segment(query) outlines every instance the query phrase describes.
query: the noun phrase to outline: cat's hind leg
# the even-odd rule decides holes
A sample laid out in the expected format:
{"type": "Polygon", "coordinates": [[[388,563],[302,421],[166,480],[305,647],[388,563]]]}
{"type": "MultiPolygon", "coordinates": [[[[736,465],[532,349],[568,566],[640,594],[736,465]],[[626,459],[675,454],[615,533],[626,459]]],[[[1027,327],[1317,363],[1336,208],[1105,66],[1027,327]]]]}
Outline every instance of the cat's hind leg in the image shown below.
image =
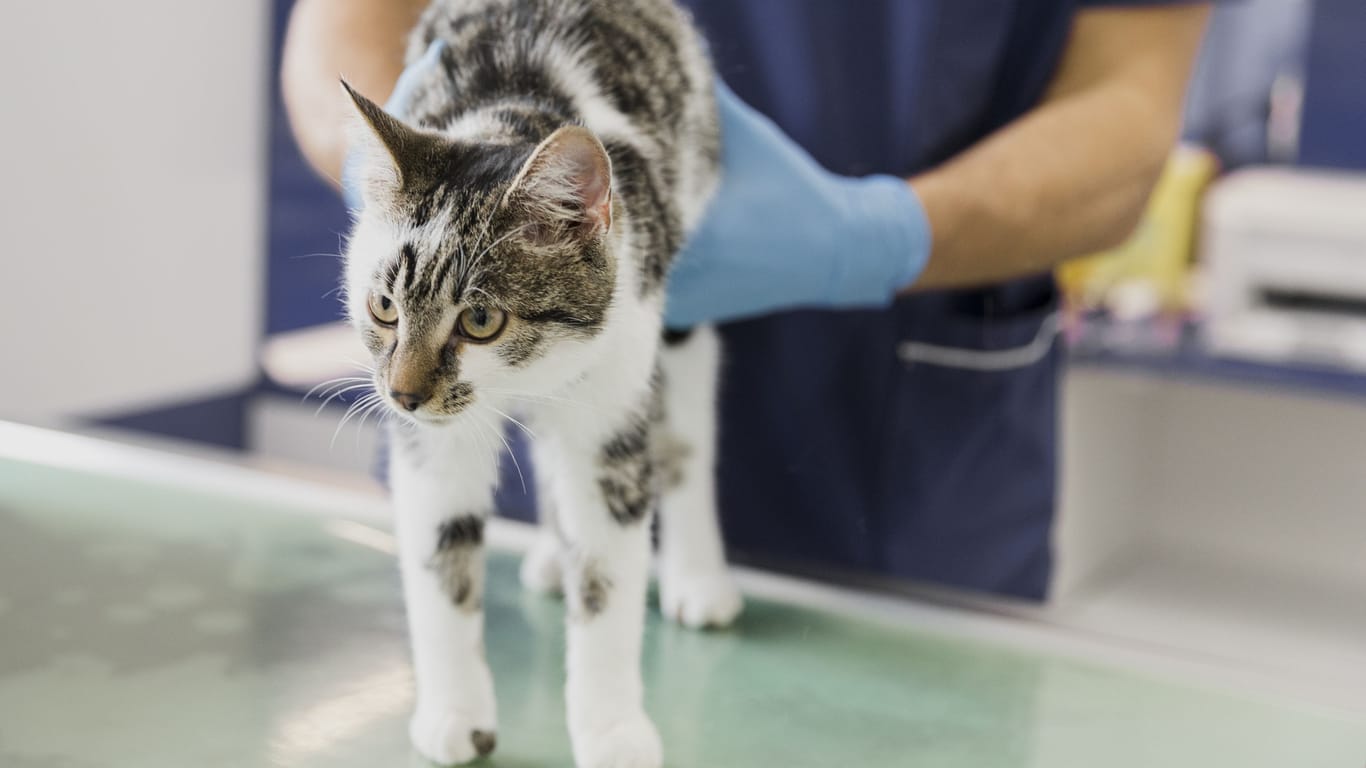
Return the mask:
{"type": "Polygon", "coordinates": [[[659,559],[660,605],[663,615],[688,627],[725,627],[733,622],[742,609],[742,597],[727,566],[717,517],[715,479],[717,416],[716,395],[721,344],[714,328],[705,326],[694,329],[686,339],[662,346],[660,354],[664,397],[663,425],[657,445],[664,482],[662,495],[659,559]]]}
{"type": "Polygon", "coordinates": [[[489,447],[490,437],[478,438],[471,423],[438,430],[394,425],[390,470],[396,516],[401,573],[413,655],[417,705],[409,727],[413,745],[425,758],[444,765],[464,763],[493,752],[496,741],[497,721],[493,680],[484,656],[483,625],[484,552],[483,537],[485,519],[492,508],[498,457],[489,447]]]}
{"type": "Polygon", "coordinates": [[[537,511],[537,529],[532,545],[523,557],[520,572],[521,583],[526,589],[539,594],[559,594],[562,590],[563,565],[562,560],[562,535],[558,529],[554,484],[550,477],[554,462],[533,447],[537,511]]]}

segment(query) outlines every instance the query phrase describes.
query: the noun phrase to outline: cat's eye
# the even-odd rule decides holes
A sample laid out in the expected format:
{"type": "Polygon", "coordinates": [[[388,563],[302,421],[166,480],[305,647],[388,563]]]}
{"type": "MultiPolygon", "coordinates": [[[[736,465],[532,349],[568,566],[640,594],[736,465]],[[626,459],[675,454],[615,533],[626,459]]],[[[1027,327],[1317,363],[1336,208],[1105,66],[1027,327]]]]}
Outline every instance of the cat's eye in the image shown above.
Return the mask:
{"type": "Polygon", "coordinates": [[[394,326],[398,320],[398,308],[389,296],[376,292],[371,292],[368,299],[368,309],[375,322],[387,326],[394,326]]]}
{"type": "Polygon", "coordinates": [[[506,313],[499,309],[490,307],[473,306],[462,311],[457,321],[457,330],[460,335],[472,341],[483,343],[490,342],[500,334],[506,323],[506,313]]]}

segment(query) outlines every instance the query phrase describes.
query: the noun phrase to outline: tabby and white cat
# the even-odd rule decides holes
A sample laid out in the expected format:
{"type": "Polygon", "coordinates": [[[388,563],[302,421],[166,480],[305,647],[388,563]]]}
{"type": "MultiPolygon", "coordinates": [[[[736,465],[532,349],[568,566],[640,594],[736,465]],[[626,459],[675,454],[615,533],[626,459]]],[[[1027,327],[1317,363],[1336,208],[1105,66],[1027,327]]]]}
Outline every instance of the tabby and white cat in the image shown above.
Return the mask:
{"type": "Polygon", "coordinates": [[[581,768],[647,768],[662,764],[660,738],[643,708],[640,658],[653,509],[661,489],[660,597],[665,614],[692,626],[728,624],[740,610],[740,598],[727,572],[715,517],[713,476],[718,340],[710,327],[662,344],[663,286],[674,254],[701,214],[718,178],[719,139],[710,68],[691,21],[669,0],[438,0],[424,13],[408,45],[411,64],[435,41],[446,42],[440,65],[421,76],[402,123],[347,86],[360,114],[353,142],[363,157],[358,175],[365,204],[347,244],[345,277],[351,318],[375,360],[374,385],[396,413],[390,471],[416,676],[416,708],[410,734],[419,752],[440,763],[461,763],[492,751],[497,727],[493,683],[483,655],[483,525],[492,508],[502,425],[516,412],[535,436],[534,454],[543,496],[541,538],[523,565],[523,582],[540,589],[563,588],[568,609],[568,715],[575,760],[581,768]]]}

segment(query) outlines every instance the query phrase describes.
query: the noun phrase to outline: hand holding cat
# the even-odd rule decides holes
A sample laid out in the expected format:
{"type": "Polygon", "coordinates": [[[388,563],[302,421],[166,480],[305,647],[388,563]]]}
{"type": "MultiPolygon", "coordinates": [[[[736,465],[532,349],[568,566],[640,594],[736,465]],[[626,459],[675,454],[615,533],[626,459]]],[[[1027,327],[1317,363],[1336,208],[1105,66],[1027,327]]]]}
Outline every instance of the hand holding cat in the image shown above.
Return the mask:
{"type": "Polygon", "coordinates": [[[717,94],[723,145],[723,178],[706,214],[678,257],[670,276],[666,320],[668,327],[686,328],[700,323],[743,318],[786,309],[881,307],[919,274],[928,259],[931,241],[929,225],[922,205],[907,182],[891,176],[845,177],[828,172],[769,121],[718,81],[717,94]]]}
{"type": "MultiPolygon", "coordinates": [[[[404,69],[400,75],[389,98],[384,105],[384,110],[395,117],[403,118],[414,93],[424,74],[433,67],[438,65],[447,46],[446,40],[436,39],[418,60],[404,69]]],[[[364,206],[358,182],[358,174],[361,157],[355,151],[348,151],[343,164],[341,179],[341,187],[344,201],[349,211],[358,211],[364,206]]]]}

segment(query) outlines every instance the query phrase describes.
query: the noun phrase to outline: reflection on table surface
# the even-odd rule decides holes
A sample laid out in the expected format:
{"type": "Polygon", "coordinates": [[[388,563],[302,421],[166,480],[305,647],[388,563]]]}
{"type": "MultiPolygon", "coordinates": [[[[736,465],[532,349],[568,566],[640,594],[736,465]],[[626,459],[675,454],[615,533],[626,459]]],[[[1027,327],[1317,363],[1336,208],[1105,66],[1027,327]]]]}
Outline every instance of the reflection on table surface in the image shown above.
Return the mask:
{"type": "MultiPolygon", "coordinates": [[[[0,457],[0,763],[11,768],[114,766],[339,766],[422,765],[405,744],[411,681],[399,588],[387,532],[358,523],[299,513],[295,504],[232,491],[253,477],[240,471],[229,482],[159,481],[31,460],[12,444],[0,457]]],[[[651,619],[646,644],[647,706],[661,727],[669,766],[1096,766],[1357,766],[1366,758],[1366,726],[1347,715],[1147,675],[1140,672],[898,623],[863,620],[793,604],[752,599],[738,627],[725,633],[692,633],[651,619]]],[[[563,722],[561,604],[521,592],[514,555],[503,552],[490,557],[487,648],[500,693],[499,749],[488,765],[525,767],[568,765],[569,745],[563,722]]],[[[151,467],[159,458],[139,453],[132,460],[151,467]]]]}

